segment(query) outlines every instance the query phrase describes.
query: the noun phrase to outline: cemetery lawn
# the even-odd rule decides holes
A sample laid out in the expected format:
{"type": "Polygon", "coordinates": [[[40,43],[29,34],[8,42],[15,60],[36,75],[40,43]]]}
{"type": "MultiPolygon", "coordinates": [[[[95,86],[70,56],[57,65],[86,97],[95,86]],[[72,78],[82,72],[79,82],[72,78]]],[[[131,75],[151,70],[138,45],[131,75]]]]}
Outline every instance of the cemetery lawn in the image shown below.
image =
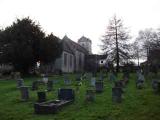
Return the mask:
{"type": "MultiPolygon", "coordinates": [[[[149,79],[145,84],[145,88],[138,90],[135,86],[135,80],[136,78],[134,74],[132,74],[129,83],[124,90],[125,90],[122,103],[112,103],[112,95],[111,91],[112,85],[108,80],[106,76],[105,81],[105,87],[103,93],[96,93],[96,97],[95,102],[91,102],[87,103],[85,101],[85,92],[87,88],[90,88],[87,81],[83,82],[82,86],[80,86],[80,90],[75,92],[76,94],[76,98],[73,104],[63,107],[63,109],[56,114],[44,115],[38,115],[34,114],[34,110],[33,106],[37,99],[36,91],[30,91],[30,99],[26,102],[22,102],[20,99],[20,91],[16,87],[16,80],[0,80],[0,120],[160,120],[160,95],[155,95],[151,87],[151,82],[149,79]]],[[[75,89],[74,80],[74,75],[70,75],[70,78],[74,81],[72,86],[64,86],[63,77],[57,76],[49,77],[50,80],[56,79],[61,81],[55,85],[53,91],[47,93],[47,99],[52,100],[57,98],[57,89],[61,87],[61,88],[68,87],[75,89]]],[[[37,77],[29,77],[24,79],[25,85],[31,86],[32,81],[35,80],[42,79],[37,77]]],[[[119,79],[122,77],[119,75],[119,79]]]]}

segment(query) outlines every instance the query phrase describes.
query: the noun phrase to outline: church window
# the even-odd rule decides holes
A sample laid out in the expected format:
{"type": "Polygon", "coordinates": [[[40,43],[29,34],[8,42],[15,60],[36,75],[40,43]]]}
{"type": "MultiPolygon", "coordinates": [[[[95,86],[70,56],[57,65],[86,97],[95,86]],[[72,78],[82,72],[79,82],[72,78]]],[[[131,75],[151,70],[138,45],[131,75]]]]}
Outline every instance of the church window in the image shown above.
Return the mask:
{"type": "Polygon", "coordinates": [[[73,58],[71,54],[70,56],[70,67],[72,67],[73,62],[73,58]]]}
{"type": "Polygon", "coordinates": [[[64,66],[67,66],[67,53],[64,53],[64,66]]]}

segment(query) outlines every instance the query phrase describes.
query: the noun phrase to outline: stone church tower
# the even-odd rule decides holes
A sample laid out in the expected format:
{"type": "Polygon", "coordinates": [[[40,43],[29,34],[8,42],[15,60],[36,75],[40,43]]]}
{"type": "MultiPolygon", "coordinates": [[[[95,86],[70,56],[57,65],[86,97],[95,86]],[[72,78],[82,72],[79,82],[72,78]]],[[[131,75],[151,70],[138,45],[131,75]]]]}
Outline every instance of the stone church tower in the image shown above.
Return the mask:
{"type": "Polygon", "coordinates": [[[79,44],[86,49],[89,53],[90,54],[92,54],[92,50],[91,45],[92,47],[92,41],[90,39],[83,36],[78,40],[78,44],[79,44]]]}

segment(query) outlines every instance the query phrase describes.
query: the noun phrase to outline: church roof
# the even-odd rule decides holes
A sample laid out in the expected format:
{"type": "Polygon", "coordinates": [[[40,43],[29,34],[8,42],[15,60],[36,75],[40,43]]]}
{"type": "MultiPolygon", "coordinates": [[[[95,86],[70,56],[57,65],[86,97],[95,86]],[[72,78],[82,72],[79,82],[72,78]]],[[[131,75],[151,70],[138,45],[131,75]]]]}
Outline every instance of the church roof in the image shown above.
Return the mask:
{"type": "Polygon", "coordinates": [[[77,50],[84,53],[84,54],[88,54],[88,51],[83,47],[77,43],[73,41],[65,35],[63,39],[62,40],[62,44],[63,50],[73,54],[75,53],[75,50],[77,50]]]}
{"type": "Polygon", "coordinates": [[[89,42],[88,41],[92,43],[92,41],[88,38],[84,36],[83,36],[77,41],[80,42],[87,42],[85,41],[89,42]]]}

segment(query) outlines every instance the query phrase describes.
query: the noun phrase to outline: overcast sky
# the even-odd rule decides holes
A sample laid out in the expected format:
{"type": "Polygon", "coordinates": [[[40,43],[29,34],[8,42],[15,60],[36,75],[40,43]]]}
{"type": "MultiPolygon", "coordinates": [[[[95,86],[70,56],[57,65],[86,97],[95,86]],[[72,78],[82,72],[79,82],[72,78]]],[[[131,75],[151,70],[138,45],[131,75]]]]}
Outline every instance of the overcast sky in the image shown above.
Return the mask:
{"type": "Polygon", "coordinates": [[[93,53],[99,53],[100,50],[98,46],[101,44],[100,41],[101,36],[104,34],[106,27],[110,18],[115,14],[124,21],[124,25],[129,28],[130,32],[133,37],[137,36],[139,30],[142,30],[146,28],[156,28],[160,27],[160,0],[0,0],[0,27],[3,28],[9,25],[18,18],[22,18],[25,17],[30,16],[31,19],[38,21],[45,32],[49,33],[53,32],[53,34],[61,38],[66,34],[70,38],[75,41],[76,41],[83,35],[91,39],[93,44],[92,46],[93,50],[93,53]]]}

